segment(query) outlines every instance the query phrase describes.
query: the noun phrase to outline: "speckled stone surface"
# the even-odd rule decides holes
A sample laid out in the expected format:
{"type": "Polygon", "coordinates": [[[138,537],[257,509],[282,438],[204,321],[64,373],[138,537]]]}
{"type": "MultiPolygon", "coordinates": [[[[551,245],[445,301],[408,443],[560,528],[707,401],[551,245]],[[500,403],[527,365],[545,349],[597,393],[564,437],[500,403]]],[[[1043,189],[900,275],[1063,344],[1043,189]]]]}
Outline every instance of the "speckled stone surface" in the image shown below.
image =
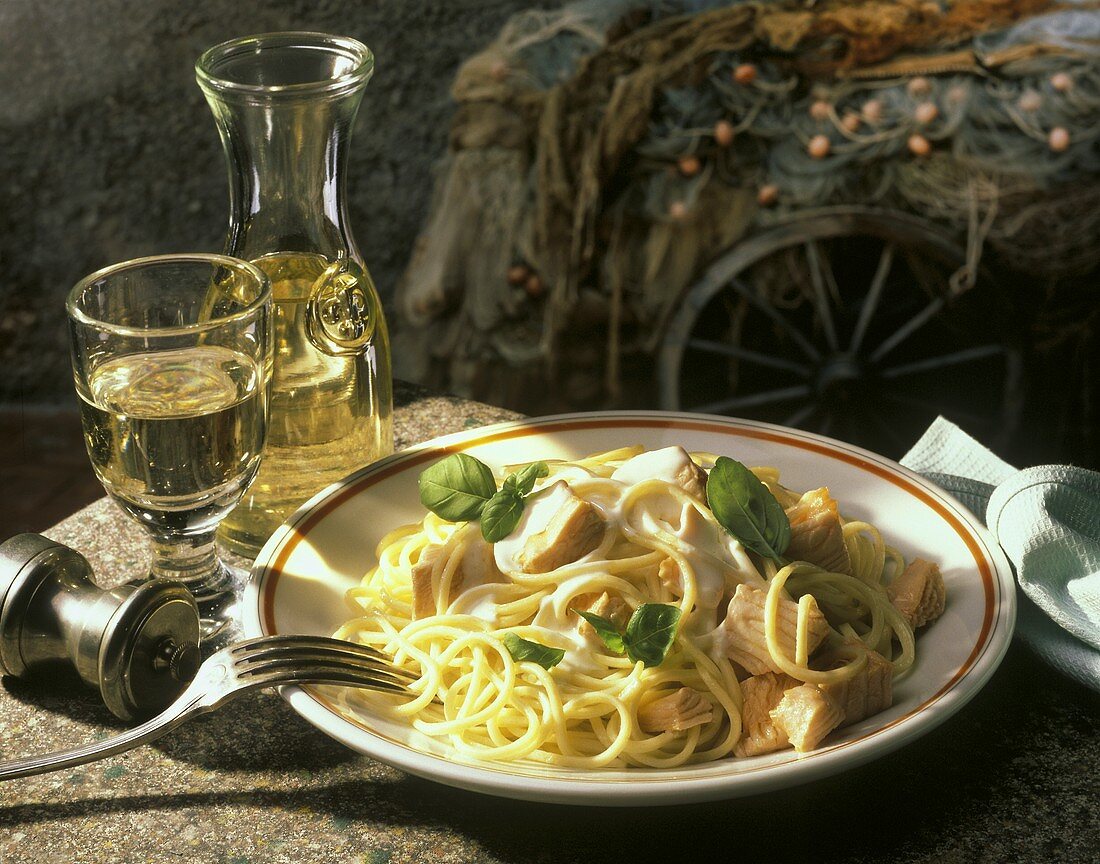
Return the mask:
{"type": "MultiPolygon", "coordinates": [[[[945,725],[894,754],[831,779],[751,799],[657,809],[567,808],[496,799],[439,786],[358,756],[311,727],[273,693],[254,694],[179,729],[166,740],[101,763],[0,785],[0,864],[155,862],[378,864],[449,862],[532,864],[556,862],[802,861],[827,862],[1096,862],[1100,839],[1100,697],[1060,677],[1016,644],[998,673],[977,697],[945,725]]],[[[5,677],[0,694],[0,759],[42,752],[108,736],[121,728],[91,692],[69,678],[26,682],[5,677]]],[[[107,501],[99,501],[47,532],[87,554],[104,585],[140,575],[146,554],[140,533],[107,501]]],[[[401,388],[395,429],[399,447],[440,434],[515,417],[499,409],[401,388]]]]}

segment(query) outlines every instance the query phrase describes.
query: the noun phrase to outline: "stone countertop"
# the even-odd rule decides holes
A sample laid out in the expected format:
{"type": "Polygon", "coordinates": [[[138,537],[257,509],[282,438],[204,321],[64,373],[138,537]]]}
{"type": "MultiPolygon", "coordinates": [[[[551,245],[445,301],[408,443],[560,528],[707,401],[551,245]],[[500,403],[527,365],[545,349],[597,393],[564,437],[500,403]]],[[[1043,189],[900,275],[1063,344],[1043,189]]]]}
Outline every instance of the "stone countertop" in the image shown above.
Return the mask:
{"type": "MultiPolygon", "coordinates": [[[[391,864],[421,862],[647,862],[710,861],[921,862],[1094,861],[1099,846],[1100,698],[1047,668],[1017,643],[989,684],[950,721],[900,751],[832,778],[750,799],[655,809],[602,809],[543,805],[493,798],[443,787],[358,756],[310,726],[271,691],[252,695],[180,728],[168,738],[122,756],[67,771],[0,784],[0,864],[156,862],[391,864]]],[[[113,735],[122,727],[76,678],[26,682],[4,677],[0,696],[0,759],[43,752],[113,735]]],[[[141,573],[147,551],[139,531],[104,498],[46,532],[88,555],[101,584],[115,584],[141,573]]],[[[499,409],[402,387],[394,423],[398,446],[516,416],[499,409]]]]}

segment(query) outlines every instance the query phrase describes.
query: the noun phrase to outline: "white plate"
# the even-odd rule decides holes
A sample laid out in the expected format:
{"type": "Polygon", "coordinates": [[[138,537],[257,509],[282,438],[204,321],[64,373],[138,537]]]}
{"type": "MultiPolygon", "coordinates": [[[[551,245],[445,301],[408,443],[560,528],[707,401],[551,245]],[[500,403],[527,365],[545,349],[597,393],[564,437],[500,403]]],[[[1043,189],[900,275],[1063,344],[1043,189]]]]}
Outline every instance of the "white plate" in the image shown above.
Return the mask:
{"type": "Polygon", "coordinates": [[[915,474],[882,457],[824,437],[767,424],[694,414],[610,412],[555,416],[493,426],[436,439],[373,464],[316,495],[273,535],[258,556],[245,597],[244,623],[247,636],[296,633],[329,635],[351,615],[343,597],[370,566],[377,541],[393,527],[422,518],[416,480],[421,469],[450,452],[466,451],[494,467],[539,458],[572,458],[633,443],[652,449],[673,444],[731,456],[749,465],[777,465],[784,485],[801,490],[827,485],[848,516],[873,522],[907,558],[920,554],[940,563],[947,588],[947,611],[918,638],[918,659],[911,673],[896,683],[893,707],[831,735],[819,749],[800,756],[792,751],[672,769],[627,769],[584,772],[516,764],[463,764],[442,743],[425,738],[407,726],[379,716],[343,717],[322,694],[308,687],[284,687],[284,697],[307,721],[355,750],[416,775],[450,785],[496,795],[550,802],[610,805],[672,804],[747,795],[806,782],[877,758],[924,734],[959,710],[986,683],[1007,650],[1015,619],[1015,592],[1009,564],[992,538],[961,504],[915,474]]]}

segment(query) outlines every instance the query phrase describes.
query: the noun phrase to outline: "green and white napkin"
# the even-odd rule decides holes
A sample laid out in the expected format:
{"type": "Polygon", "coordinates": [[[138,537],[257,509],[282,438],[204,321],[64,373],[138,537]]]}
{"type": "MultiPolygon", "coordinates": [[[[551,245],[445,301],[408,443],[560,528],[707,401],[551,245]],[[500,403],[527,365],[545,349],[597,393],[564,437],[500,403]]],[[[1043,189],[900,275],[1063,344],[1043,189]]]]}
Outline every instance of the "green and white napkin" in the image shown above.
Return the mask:
{"type": "Polygon", "coordinates": [[[1021,597],[1016,633],[1049,663],[1092,689],[1100,691],[1100,473],[1072,466],[1052,465],[1016,470],[949,421],[940,416],[900,462],[953,494],[985,523],[1014,565],[1019,586],[1025,597],[1021,597]]]}

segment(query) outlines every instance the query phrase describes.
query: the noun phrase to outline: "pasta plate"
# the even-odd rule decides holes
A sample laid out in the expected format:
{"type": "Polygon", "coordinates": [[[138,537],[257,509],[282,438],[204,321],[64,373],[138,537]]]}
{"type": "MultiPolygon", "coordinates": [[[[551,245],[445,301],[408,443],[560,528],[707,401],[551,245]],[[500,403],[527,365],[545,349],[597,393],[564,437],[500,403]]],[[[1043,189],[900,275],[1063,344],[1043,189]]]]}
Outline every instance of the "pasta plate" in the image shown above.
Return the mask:
{"type": "Polygon", "coordinates": [[[884,457],[822,436],[763,423],[710,416],[662,412],[604,412],[533,418],[438,438],[369,465],[314,496],[272,535],[256,560],[242,606],[246,636],[300,633],[328,636],[349,617],[344,595],[370,567],[376,543],[392,528],[423,517],[416,481],[424,467],[451,453],[466,452],[495,467],[537,459],[573,459],[632,443],[653,449],[672,445],[731,456],[747,464],[778,466],[782,482],[797,490],[828,486],[849,517],[874,522],[906,558],[920,554],[940,562],[949,599],[945,614],[921,633],[919,659],[910,673],[896,683],[892,707],[833,733],[816,750],[800,754],[792,751],[665,769],[628,768],[580,771],[520,761],[507,763],[463,762],[444,743],[424,736],[405,723],[364,710],[343,714],[325,687],[283,687],[282,696],[307,721],[352,749],[412,774],[452,786],[507,797],[555,803],[611,805],[657,805],[728,798],[778,789],[826,776],[885,755],[947,720],[978,692],[999,665],[1010,642],[1015,619],[1014,583],[1005,555],[982,526],[960,503],[927,481],[884,457]]]}

